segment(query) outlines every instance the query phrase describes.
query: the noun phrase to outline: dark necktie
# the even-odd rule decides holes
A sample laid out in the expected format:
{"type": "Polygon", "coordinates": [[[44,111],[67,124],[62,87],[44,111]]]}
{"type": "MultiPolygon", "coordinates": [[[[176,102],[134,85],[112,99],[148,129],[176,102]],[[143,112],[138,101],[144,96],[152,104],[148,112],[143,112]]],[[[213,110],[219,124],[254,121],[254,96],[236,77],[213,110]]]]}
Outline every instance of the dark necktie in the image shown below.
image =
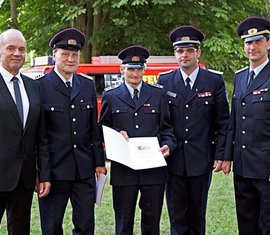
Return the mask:
{"type": "Polygon", "coordinates": [[[68,81],[65,83],[68,89],[69,93],[70,96],[72,88],[71,86],[71,83],[72,82],[68,81]]]}
{"type": "Polygon", "coordinates": [[[139,90],[138,89],[134,89],[133,95],[133,99],[135,103],[136,104],[138,100],[138,94],[139,90]]]}
{"type": "Polygon", "coordinates": [[[13,86],[15,95],[16,104],[17,108],[22,124],[24,123],[23,120],[23,106],[21,94],[18,81],[19,81],[17,77],[14,77],[10,80],[13,82],[13,86]]]}
{"type": "Polygon", "coordinates": [[[188,95],[191,89],[190,83],[191,81],[189,77],[187,77],[185,81],[186,81],[186,88],[188,95]]]}
{"type": "Polygon", "coordinates": [[[254,79],[255,73],[253,70],[251,72],[250,70],[248,81],[247,87],[251,84],[254,79]]]}

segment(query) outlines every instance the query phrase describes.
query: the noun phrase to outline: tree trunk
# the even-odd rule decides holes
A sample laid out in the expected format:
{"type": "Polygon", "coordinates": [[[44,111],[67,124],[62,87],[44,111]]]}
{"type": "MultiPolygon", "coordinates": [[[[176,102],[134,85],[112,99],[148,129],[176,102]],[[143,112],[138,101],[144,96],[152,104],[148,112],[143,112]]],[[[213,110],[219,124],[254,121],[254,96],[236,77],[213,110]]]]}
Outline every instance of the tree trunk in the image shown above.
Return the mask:
{"type": "Polygon", "coordinates": [[[10,0],[10,4],[11,16],[11,27],[17,29],[18,29],[18,25],[17,14],[17,7],[16,0],[10,0]]]}
{"type": "MultiPolygon", "coordinates": [[[[94,15],[93,20],[93,32],[92,30],[93,35],[95,35],[96,31],[97,33],[100,27],[100,13],[96,14],[98,15],[94,15]]],[[[92,55],[95,56],[99,56],[100,54],[100,44],[99,42],[95,40],[95,41],[92,46],[92,55]]]]}

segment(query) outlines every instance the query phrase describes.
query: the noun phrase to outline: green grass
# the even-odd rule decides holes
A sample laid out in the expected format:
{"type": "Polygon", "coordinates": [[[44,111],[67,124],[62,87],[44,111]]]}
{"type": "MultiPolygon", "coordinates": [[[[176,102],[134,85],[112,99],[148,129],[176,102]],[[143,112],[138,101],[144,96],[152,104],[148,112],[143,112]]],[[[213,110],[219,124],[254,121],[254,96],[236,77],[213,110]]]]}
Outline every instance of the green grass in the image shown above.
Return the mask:
{"type": "MultiPolygon", "coordinates": [[[[231,174],[228,178],[221,173],[214,173],[208,199],[206,234],[209,235],[237,235],[237,225],[235,211],[234,195],[233,190],[231,174]]],[[[111,198],[111,186],[109,185],[107,179],[107,183],[104,194],[103,203],[101,206],[97,206],[95,211],[96,219],[96,235],[114,235],[114,215],[111,198]]],[[[31,231],[31,235],[41,235],[37,198],[35,194],[33,203],[32,212],[31,231]]],[[[165,202],[161,218],[161,235],[169,235],[169,221],[165,202]]],[[[64,230],[66,235],[71,234],[72,227],[71,218],[71,207],[69,205],[66,211],[64,222],[64,230]]],[[[140,235],[140,211],[137,209],[134,230],[134,235],[140,235]]],[[[0,235],[7,235],[6,228],[6,222],[4,218],[0,227],[0,235]]]]}

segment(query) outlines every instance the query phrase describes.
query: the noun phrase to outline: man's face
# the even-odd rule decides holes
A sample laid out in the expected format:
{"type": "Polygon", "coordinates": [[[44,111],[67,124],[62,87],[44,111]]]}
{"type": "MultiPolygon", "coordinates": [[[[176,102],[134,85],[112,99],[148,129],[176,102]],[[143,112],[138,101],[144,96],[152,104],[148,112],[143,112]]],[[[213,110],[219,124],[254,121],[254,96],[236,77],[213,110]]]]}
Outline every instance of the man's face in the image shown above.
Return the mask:
{"type": "Polygon", "coordinates": [[[17,75],[20,69],[24,64],[25,63],[26,49],[26,44],[24,38],[22,38],[19,34],[13,33],[15,34],[9,33],[8,33],[3,44],[0,49],[0,51],[1,65],[9,72],[15,76],[16,75],[17,75]]]}
{"type": "Polygon", "coordinates": [[[180,67],[187,70],[194,69],[198,66],[198,60],[201,54],[201,50],[199,48],[197,49],[193,47],[187,47],[185,48],[175,48],[174,53],[180,67]]]}
{"type": "Polygon", "coordinates": [[[63,76],[65,75],[74,73],[78,68],[79,62],[79,53],[78,51],[62,49],[60,48],[58,48],[53,51],[53,58],[55,61],[55,66],[58,72],[62,74],[63,76]]]}
{"type": "Polygon", "coordinates": [[[128,83],[131,87],[135,88],[139,85],[142,80],[145,70],[144,68],[131,68],[121,67],[121,73],[124,77],[127,84],[128,83]]]}
{"type": "Polygon", "coordinates": [[[262,64],[267,58],[268,56],[268,51],[270,47],[270,45],[269,41],[266,40],[266,38],[262,38],[262,39],[254,41],[246,42],[244,44],[244,50],[246,54],[246,57],[249,59],[251,63],[255,63],[258,65],[262,64]]]}

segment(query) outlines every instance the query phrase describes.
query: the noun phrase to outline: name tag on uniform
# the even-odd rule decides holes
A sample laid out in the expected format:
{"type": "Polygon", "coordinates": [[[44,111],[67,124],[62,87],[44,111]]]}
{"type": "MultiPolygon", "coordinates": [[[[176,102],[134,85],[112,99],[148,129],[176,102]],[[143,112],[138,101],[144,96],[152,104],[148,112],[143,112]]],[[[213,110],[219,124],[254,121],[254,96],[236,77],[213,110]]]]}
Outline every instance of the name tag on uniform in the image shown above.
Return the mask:
{"type": "Polygon", "coordinates": [[[177,94],[170,91],[167,91],[167,95],[171,97],[176,98],[177,94]]]}
{"type": "Polygon", "coordinates": [[[262,88],[262,89],[255,90],[253,91],[253,95],[258,95],[262,93],[262,92],[266,92],[270,89],[266,88],[262,88]]]}
{"type": "Polygon", "coordinates": [[[211,97],[212,96],[211,92],[207,91],[207,92],[198,93],[197,96],[200,97],[211,97]]]}

